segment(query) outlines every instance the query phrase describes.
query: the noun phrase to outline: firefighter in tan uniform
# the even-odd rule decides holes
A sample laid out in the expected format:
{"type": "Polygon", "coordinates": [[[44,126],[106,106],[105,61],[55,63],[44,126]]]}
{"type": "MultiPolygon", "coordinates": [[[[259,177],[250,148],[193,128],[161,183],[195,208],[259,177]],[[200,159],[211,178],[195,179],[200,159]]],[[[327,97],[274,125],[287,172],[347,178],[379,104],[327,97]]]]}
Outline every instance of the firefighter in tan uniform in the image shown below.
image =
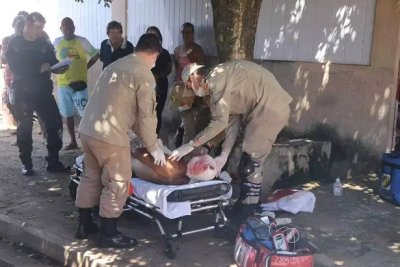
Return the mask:
{"type": "Polygon", "coordinates": [[[99,205],[100,225],[98,245],[102,247],[132,247],[137,244],[137,240],[125,236],[118,232],[116,225],[116,219],[121,215],[123,207],[128,195],[128,187],[132,174],[130,148],[128,132],[131,129],[137,134],[143,144],[154,158],[155,164],[163,166],[166,162],[165,157],[157,143],[156,127],[157,123],[156,110],[155,81],[151,69],[154,65],[158,55],[162,48],[157,37],[152,34],[145,34],[140,37],[134,54],[124,57],[105,68],[99,77],[87,104],[79,129],[80,137],[84,154],[85,171],[77,191],[76,205],[79,209],[79,226],[77,237],[84,238],[88,235],[98,231],[97,225],[92,221],[92,208],[99,205]]]}
{"type": "Polygon", "coordinates": [[[212,118],[208,126],[192,140],[172,152],[170,159],[179,159],[190,152],[195,148],[203,144],[224,130],[226,137],[222,145],[222,154],[216,158],[218,173],[225,164],[237,138],[240,128],[244,127],[243,153],[238,168],[238,172],[241,179],[239,200],[235,205],[231,217],[233,224],[238,224],[252,214],[259,199],[261,188],[263,163],[270,152],[278,134],[287,123],[290,111],[289,103],[293,100],[268,70],[254,63],[242,60],[221,63],[208,72],[202,66],[195,64],[188,65],[182,72],[182,79],[188,87],[192,89],[197,96],[210,96],[210,107],[212,118]]]}

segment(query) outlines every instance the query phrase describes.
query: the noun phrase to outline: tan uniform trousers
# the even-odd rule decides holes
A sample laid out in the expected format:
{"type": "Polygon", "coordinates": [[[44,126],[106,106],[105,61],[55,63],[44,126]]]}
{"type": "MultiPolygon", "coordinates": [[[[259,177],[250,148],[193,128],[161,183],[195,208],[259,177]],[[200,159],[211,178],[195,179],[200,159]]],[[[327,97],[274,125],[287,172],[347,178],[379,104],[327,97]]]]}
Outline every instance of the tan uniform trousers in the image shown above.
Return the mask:
{"type": "MultiPolygon", "coordinates": [[[[289,106],[285,106],[278,114],[258,114],[256,111],[249,116],[245,131],[242,147],[243,152],[248,153],[255,164],[255,171],[244,179],[241,183],[247,183],[251,185],[244,190],[251,193],[247,194],[241,194],[240,200],[241,200],[243,204],[257,204],[259,200],[262,180],[263,179],[263,175],[262,171],[265,160],[270,153],[277,137],[280,131],[287,125],[290,113],[290,109],[289,106]],[[256,193],[252,194],[253,189],[256,193]]],[[[272,181],[268,181],[268,185],[272,186],[276,180],[272,181]]]]}
{"type": "Polygon", "coordinates": [[[111,218],[116,218],[120,216],[123,210],[123,207],[128,196],[128,187],[132,174],[130,148],[110,144],[97,140],[85,135],[80,134],[80,138],[84,155],[84,174],[77,189],[76,206],[80,208],[91,208],[100,205],[100,217],[111,218]]]}

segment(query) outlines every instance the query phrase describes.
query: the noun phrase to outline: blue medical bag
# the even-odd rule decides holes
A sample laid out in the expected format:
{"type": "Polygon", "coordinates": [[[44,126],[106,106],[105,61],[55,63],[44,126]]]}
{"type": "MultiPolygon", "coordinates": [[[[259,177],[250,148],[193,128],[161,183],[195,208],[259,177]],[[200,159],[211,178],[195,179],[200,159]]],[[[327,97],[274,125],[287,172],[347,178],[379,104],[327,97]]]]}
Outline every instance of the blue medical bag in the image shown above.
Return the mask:
{"type": "Polygon", "coordinates": [[[380,181],[381,183],[379,191],[380,196],[385,199],[391,201],[396,205],[400,205],[400,152],[392,152],[390,153],[384,153],[382,159],[381,166],[380,181]]]}

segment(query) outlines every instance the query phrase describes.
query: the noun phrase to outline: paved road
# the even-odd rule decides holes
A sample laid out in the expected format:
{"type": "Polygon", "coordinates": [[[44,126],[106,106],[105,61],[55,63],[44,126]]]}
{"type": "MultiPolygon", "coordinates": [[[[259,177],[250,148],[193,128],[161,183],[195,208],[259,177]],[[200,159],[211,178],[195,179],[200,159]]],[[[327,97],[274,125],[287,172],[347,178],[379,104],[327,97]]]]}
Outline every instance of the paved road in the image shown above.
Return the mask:
{"type": "MultiPolygon", "coordinates": [[[[0,215],[6,215],[18,222],[24,231],[32,231],[42,236],[44,241],[32,243],[38,250],[43,249],[51,253],[48,239],[57,240],[56,244],[62,249],[61,256],[72,261],[77,261],[71,254],[78,252],[97,264],[111,264],[122,266],[233,266],[232,257],[233,246],[225,241],[214,237],[212,233],[203,233],[183,238],[177,258],[171,261],[164,256],[164,243],[155,225],[146,219],[131,215],[125,215],[120,222],[120,228],[124,233],[135,236],[140,242],[140,246],[132,250],[112,250],[95,248],[92,240],[85,242],[77,242],[73,237],[76,227],[77,214],[68,192],[68,178],[64,175],[50,175],[44,171],[45,167],[44,157],[46,153],[36,126],[34,137],[34,150],[33,159],[37,175],[29,178],[20,175],[20,164],[16,148],[9,145],[14,139],[8,132],[0,131],[0,215]],[[64,250],[69,252],[63,254],[64,250]]],[[[342,197],[333,197],[331,185],[307,184],[306,187],[316,194],[317,201],[314,213],[300,213],[296,216],[281,212],[280,217],[291,217],[294,224],[320,248],[323,254],[317,256],[317,266],[397,266],[400,253],[400,208],[382,201],[374,194],[373,186],[378,184],[374,176],[365,175],[348,180],[342,197]]],[[[62,152],[62,161],[71,164],[80,151],[62,152]]],[[[184,227],[204,223],[206,218],[194,216],[184,227]]],[[[14,238],[25,238],[15,233],[14,238]]]]}

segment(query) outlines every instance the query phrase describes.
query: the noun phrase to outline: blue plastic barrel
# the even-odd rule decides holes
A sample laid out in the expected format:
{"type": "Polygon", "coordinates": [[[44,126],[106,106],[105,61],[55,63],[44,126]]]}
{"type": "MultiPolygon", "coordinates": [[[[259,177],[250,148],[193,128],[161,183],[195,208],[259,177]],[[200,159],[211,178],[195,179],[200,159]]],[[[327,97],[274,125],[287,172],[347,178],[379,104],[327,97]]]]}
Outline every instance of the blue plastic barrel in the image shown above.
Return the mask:
{"type": "Polygon", "coordinates": [[[382,158],[381,171],[381,184],[379,192],[380,196],[385,199],[389,200],[393,202],[397,205],[400,205],[400,152],[392,152],[390,153],[384,153],[382,158]]]}

